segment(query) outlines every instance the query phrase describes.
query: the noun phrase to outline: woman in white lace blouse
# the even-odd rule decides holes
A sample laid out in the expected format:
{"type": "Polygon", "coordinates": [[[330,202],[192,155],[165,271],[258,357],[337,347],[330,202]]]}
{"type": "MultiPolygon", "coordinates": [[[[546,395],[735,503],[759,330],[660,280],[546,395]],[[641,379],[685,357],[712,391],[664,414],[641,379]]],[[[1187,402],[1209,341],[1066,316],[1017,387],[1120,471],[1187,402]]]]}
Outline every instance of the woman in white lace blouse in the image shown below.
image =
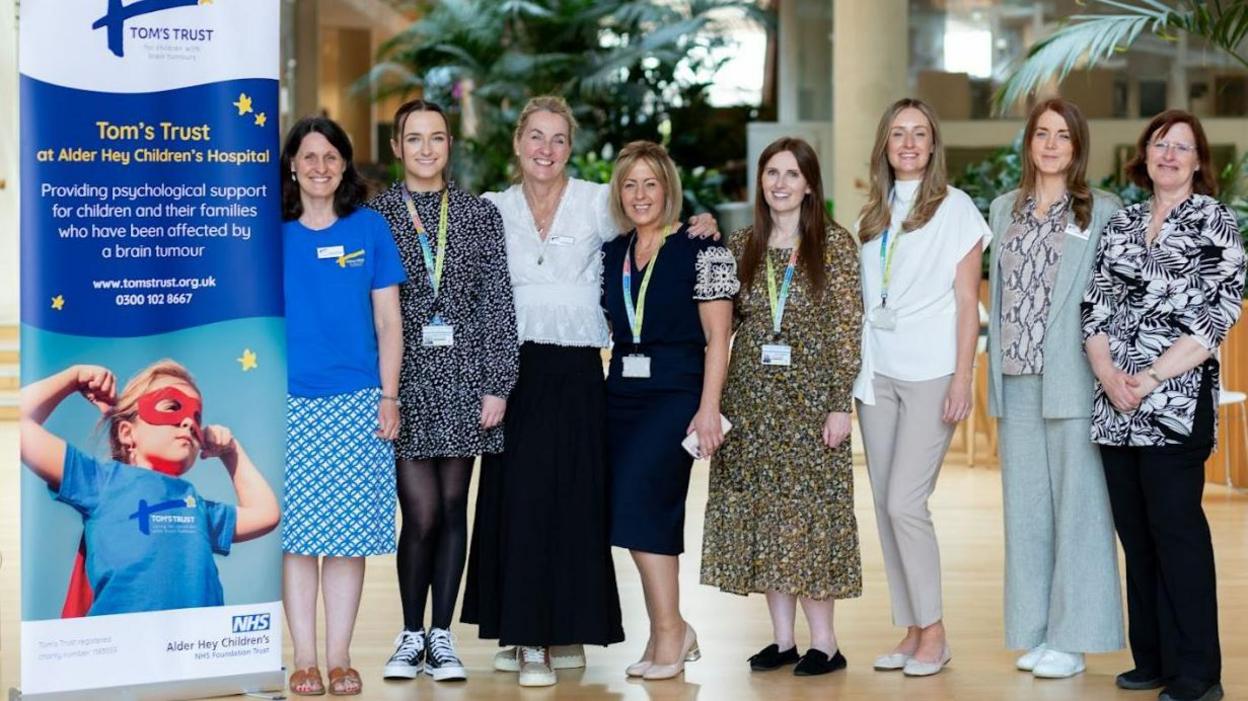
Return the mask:
{"type": "MultiPolygon", "coordinates": [[[[522,686],[544,686],[556,683],[555,669],[583,667],[583,644],[606,645],[624,640],[610,548],[605,389],[600,349],[608,345],[608,330],[601,306],[601,245],[621,233],[608,207],[609,186],[568,177],[566,170],[577,121],[562,97],[533,97],[522,111],[513,140],[521,182],[500,193],[485,194],[502,213],[521,349],[519,379],[509,399],[503,454],[483,457],[462,620],[479,625],[481,637],[517,647],[500,651],[493,662],[496,669],[517,672],[522,686]]],[[[715,233],[714,218],[700,214],[691,226],[699,234],[715,233]]]]}

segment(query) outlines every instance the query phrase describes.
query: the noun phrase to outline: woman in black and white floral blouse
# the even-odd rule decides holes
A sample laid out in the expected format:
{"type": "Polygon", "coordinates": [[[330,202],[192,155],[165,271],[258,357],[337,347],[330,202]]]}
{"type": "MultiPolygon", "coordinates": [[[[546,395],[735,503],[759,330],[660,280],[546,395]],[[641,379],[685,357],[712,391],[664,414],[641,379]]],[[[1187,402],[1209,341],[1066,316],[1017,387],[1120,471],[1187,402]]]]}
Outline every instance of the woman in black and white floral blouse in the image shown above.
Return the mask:
{"type": "Polygon", "coordinates": [[[1246,256],[1232,211],[1211,196],[1217,192],[1208,143],[1198,119],[1185,111],[1171,110],[1154,117],[1139,139],[1136,158],[1127,166],[1134,181],[1153,192],[1150,200],[1119,210],[1104,229],[1092,280],[1081,305],[1086,349],[1097,380],[1092,423],[1092,440],[1100,445],[1114,520],[1126,557],[1130,643],[1136,668],[1117,676],[1117,686],[1130,689],[1165,687],[1161,701],[1222,698],[1214,562],[1208,525],[1201,507],[1205,462],[1214,445],[1218,383],[1217,348],[1240,315],[1246,256]]]}

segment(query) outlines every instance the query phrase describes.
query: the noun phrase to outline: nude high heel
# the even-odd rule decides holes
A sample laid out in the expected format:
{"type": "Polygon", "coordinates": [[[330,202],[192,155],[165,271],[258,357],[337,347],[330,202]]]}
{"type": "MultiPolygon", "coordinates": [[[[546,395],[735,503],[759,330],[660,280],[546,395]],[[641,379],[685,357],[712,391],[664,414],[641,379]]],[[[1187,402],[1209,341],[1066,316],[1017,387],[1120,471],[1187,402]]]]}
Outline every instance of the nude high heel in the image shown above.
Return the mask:
{"type": "Polygon", "coordinates": [[[675,664],[667,665],[658,665],[651,663],[641,676],[647,680],[659,680],[672,678],[682,673],[686,662],[693,662],[700,659],[701,655],[697,640],[696,631],[686,622],[683,653],[675,664]]]}

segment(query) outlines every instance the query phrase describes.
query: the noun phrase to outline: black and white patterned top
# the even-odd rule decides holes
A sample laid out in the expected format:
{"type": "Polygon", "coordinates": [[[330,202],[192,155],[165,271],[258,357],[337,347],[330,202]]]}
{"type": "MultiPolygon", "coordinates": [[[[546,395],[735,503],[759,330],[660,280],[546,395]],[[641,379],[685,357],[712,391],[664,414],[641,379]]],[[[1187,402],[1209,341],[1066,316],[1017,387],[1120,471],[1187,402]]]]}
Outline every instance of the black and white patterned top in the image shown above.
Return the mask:
{"type": "MultiPolygon", "coordinates": [[[[479,427],[482,395],[509,396],[518,375],[518,348],[514,302],[507,262],[502,218],[492,203],[452,186],[449,191],[448,240],[440,291],[435,299],[418,240],[398,182],[367,203],[387,219],[409,279],[400,289],[404,337],[404,356],[400,372],[401,427],[395,450],[397,459],[425,459],[435,457],[463,457],[502,452],[503,426],[482,432],[479,427]],[[436,314],[455,328],[453,347],[423,347],[421,330],[436,314]]],[[[413,193],[414,203],[436,254],[441,192],[413,193]]]]}
{"type": "Polygon", "coordinates": [[[1043,370],[1043,349],[1052,295],[1066,234],[1071,198],[1069,193],[1051,205],[1042,218],[1035,217],[1037,202],[1030,196],[1021,210],[1013,215],[1012,223],[999,243],[1001,247],[999,262],[1001,277],[1001,327],[1002,373],[1009,375],[1040,374],[1043,370]]]}
{"type": "MultiPolygon", "coordinates": [[[[1151,247],[1145,241],[1151,218],[1151,200],[1121,209],[1108,222],[1099,245],[1095,269],[1081,307],[1084,339],[1105,333],[1115,367],[1132,374],[1144,371],[1178,339],[1187,335],[1211,351],[1218,347],[1240,315],[1245,273],[1245,255],[1239,229],[1231,211],[1212,197],[1194,194],[1171,210],[1151,247]]],[[[1190,436],[1204,367],[1198,366],[1161,384],[1130,415],[1116,411],[1098,382],[1095,392],[1092,422],[1092,440],[1098,444],[1124,446],[1157,446],[1180,443],[1179,438],[1190,436]]],[[[1212,361],[1213,405],[1217,405],[1217,363],[1212,361]]]]}

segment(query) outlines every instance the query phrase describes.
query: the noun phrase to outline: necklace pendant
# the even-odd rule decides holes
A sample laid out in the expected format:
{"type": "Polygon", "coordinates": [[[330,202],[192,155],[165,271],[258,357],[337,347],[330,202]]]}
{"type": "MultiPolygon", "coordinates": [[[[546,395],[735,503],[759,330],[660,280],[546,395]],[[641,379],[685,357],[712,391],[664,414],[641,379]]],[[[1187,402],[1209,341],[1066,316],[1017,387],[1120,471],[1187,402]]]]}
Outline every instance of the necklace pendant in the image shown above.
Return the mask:
{"type": "Polygon", "coordinates": [[[538,265],[542,265],[544,261],[544,255],[539,255],[539,259],[538,257],[537,262],[538,265]]]}

